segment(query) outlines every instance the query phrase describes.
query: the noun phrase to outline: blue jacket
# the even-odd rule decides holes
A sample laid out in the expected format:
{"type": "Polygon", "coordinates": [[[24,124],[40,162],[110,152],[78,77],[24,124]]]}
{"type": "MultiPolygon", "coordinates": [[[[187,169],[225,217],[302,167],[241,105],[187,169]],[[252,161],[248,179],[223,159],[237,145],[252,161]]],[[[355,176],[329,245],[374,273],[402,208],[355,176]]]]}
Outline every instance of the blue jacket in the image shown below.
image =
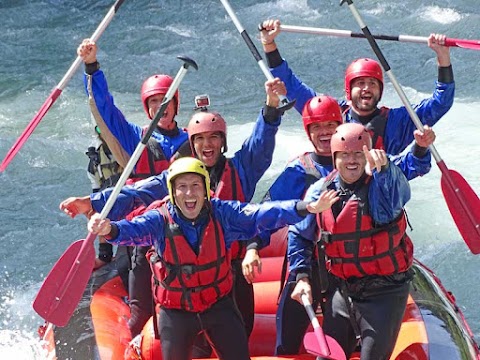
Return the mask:
{"type": "MultiPolygon", "coordinates": [[[[107,82],[104,74],[102,70],[98,70],[91,75],[84,74],[84,82],[87,95],[93,96],[96,106],[104,122],[126,152],[131,156],[143,136],[143,128],[133,123],[127,121],[125,117],[119,109],[115,105],[113,97],[109,92],[107,82]],[[89,80],[91,83],[91,94],[89,91],[89,80]]],[[[172,137],[164,135],[156,131],[153,132],[152,136],[160,145],[167,160],[170,159],[177,151],[184,142],[189,140],[186,130],[179,128],[178,134],[172,137]]]]}
{"type": "MultiPolygon", "coordinates": [[[[297,201],[269,202],[258,204],[242,203],[238,201],[226,201],[213,198],[211,202],[211,212],[222,227],[226,248],[229,249],[232,243],[237,240],[248,240],[263,231],[296,223],[305,218],[296,211],[297,201]]],[[[112,222],[118,227],[118,237],[107,241],[114,244],[123,245],[134,245],[147,246],[154,245],[161,255],[165,247],[164,222],[159,210],[150,210],[142,215],[135,217],[132,221],[122,220],[118,222],[112,222]]],[[[194,250],[198,251],[199,242],[208,222],[207,214],[200,215],[198,220],[194,223],[178,215],[175,207],[168,201],[167,207],[175,223],[179,225],[180,230],[194,250]]]]}
{"type": "MultiPolygon", "coordinates": [[[[265,197],[266,200],[280,200],[301,199],[303,198],[308,187],[316,181],[312,176],[308,174],[305,165],[298,156],[288,163],[284,170],[276,179],[269,189],[265,197]]],[[[313,153],[307,153],[306,156],[309,156],[312,164],[317,172],[318,179],[327,176],[333,169],[331,163],[325,164],[320,163],[314,160],[312,156],[313,153]]]]}
{"type": "MultiPolygon", "coordinates": [[[[385,151],[389,154],[398,154],[402,151],[414,140],[413,133],[416,127],[410,118],[406,108],[402,106],[397,108],[391,108],[389,111],[385,131],[383,138],[385,151]]],[[[413,108],[424,125],[433,126],[451,107],[453,103],[455,86],[454,82],[450,83],[443,83],[436,81],[436,86],[432,97],[425,99],[413,108]]],[[[306,102],[311,98],[316,96],[316,92],[311,88],[302,82],[292,71],[289,67],[285,60],[278,66],[271,69],[273,75],[280,78],[285,83],[287,90],[287,98],[296,100],[295,108],[301,113],[306,102]]],[[[346,115],[346,122],[351,122],[355,121],[351,115],[352,109],[346,115]]],[[[339,101],[339,106],[344,106],[347,101],[339,101]]]]}
{"type": "MultiPolygon", "coordinates": [[[[281,121],[281,116],[273,123],[265,122],[262,110],[260,112],[251,135],[246,139],[241,148],[233,156],[232,161],[238,173],[242,186],[242,190],[246,201],[250,201],[254,194],[257,183],[271,164],[275,145],[275,136],[281,121]]],[[[148,205],[157,200],[162,199],[168,194],[166,177],[168,175],[164,172],[159,175],[140,181],[131,186],[127,186],[123,187],[108,217],[113,220],[117,220],[123,218],[135,208],[140,205],[148,205]]],[[[95,211],[100,212],[112,191],[112,189],[107,189],[101,192],[90,195],[93,207],[95,211]]]]}
{"type": "MultiPolygon", "coordinates": [[[[368,192],[370,214],[375,223],[380,225],[389,223],[399,216],[410,197],[410,187],[408,181],[400,169],[395,165],[390,162],[387,168],[378,173],[374,168],[372,178],[369,184],[369,194],[368,192]]],[[[302,221],[289,228],[288,241],[288,254],[290,265],[290,272],[294,275],[303,272],[308,273],[311,268],[311,263],[314,246],[318,238],[318,227],[315,215],[310,214],[302,221]]],[[[305,201],[310,202],[318,198],[325,179],[321,179],[309,188],[305,196],[305,201]]],[[[340,188],[339,181],[339,175],[338,174],[333,183],[338,190],[340,188]]]]}

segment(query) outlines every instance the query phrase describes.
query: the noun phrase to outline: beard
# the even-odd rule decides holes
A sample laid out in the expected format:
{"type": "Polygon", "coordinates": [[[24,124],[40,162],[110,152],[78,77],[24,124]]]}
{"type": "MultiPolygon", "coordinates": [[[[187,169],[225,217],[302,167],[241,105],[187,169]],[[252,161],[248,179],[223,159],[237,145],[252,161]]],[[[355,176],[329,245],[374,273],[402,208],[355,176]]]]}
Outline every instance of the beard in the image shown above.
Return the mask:
{"type": "Polygon", "coordinates": [[[352,99],[352,104],[354,108],[359,110],[363,112],[373,112],[377,107],[380,100],[380,96],[373,95],[371,99],[366,103],[360,96],[353,98],[352,99]]]}

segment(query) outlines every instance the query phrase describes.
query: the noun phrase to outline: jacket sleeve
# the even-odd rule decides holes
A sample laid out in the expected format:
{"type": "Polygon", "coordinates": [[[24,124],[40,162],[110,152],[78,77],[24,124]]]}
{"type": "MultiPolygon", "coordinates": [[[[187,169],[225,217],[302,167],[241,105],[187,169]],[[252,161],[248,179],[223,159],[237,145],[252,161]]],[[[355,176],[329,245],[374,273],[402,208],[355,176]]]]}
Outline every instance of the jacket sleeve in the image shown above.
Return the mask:
{"type": "Polygon", "coordinates": [[[108,240],[108,242],[116,245],[137,246],[147,246],[156,245],[163,248],[164,236],[164,222],[158,210],[151,210],[141,215],[137,216],[130,221],[122,220],[113,223],[118,228],[118,233],[116,237],[108,240]]]}
{"type": "Polygon", "coordinates": [[[105,124],[113,135],[120,143],[124,150],[130,155],[132,155],[142,136],[142,128],[135,124],[128,122],[120,110],[115,105],[113,97],[109,92],[105,76],[102,70],[98,70],[91,75],[84,75],[84,81],[87,94],[94,102],[94,111],[96,110],[105,124]]]}
{"type": "MultiPolygon", "coordinates": [[[[317,240],[318,234],[318,228],[316,220],[316,215],[310,214],[301,221],[289,227],[288,238],[287,255],[289,262],[289,270],[294,277],[299,273],[306,273],[310,274],[312,262],[312,257],[314,246],[317,240]]],[[[321,179],[310,187],[305,195],[304,201],[309,202],[316,200],[319,196],[325,179],[321,179]]]]}
{"type": "Polygon", "coordinates": [[[258,182],[264,174],[271,164],[275,145],[275,136],[281,121],[280,116],[275,122],[271,123],[264,121],[263,112],[261,111],[256,122],[252,133],[245,141],[242,145],[241,149],[236,152],[232,160],[234,165],[238,172],[242,186],[243,193],[246,201],[250,201],[254,194],[258,182]]]}
{"type": "Polygon", "coordinates": [[[288,236],[287,255],[289,263],[289,273],[294,277],[301,273],[305,273],[311,276],[311,272],[313,257],[313,253],[315,246],[315,240],[307,239],[303,237],[296,225],[294,225],[289,227],[288,236]]]}
{"type": "MultiPolygon", "coordinates": [[[[118,220],[123,218],[137,207],[142,205],[149,206],[153,201],[162,199],[168,195],[167,182],[166,183],[167,172],[165,171],[159,175],[137,182],[132,186],[124,186],[122,189],[109,213],[108,218],[114,220],[118,220]]],[[[92,204],[93,209],[97,212],[101,212],[114,188],[109,188],[100,192],[94,193],[89,196],[92,204]]]]}
{"type": "Polygon", "coordinates": [[[394,156],[389,155],[390,161],[399,167],[405,176],[409,181],[417,177],[422,176],[428,173],[431,169],[431,154],[428,149],[424,156],[418,157],[412,152],[413,144],[412,144],[404,150],[401,154],[394,156]]]}
{"type": "Polygon", "coordinates": [[[285,83],[287,91],[287,97],[290,101],[296,99],[295,108],[301,115],[304,105],[308,100],[316,95],[315,91],[307,85],[302,82],[293,72],[289,67],[287,62],[285,59],[279,66],[270,69],[274,77],[278,77],[285,83]]]}
{"type": "Polygon", "coordinates": [[[221,222],[224,232],[225,241],[228,248],[234,240],[249,240],[261,232],[286,226],[297,222],[305,217],[297,213],[297,205],[298,201],[293,200],[276,202],[267,202],[260,204],[243,203],[238,201],[224,201],[215,198],[211,200],[215,216],[222,221],[221,222]]]}
{"type": "Polygon", "coordinates": [[[400,215],[405,205],[409,201],[411,194],[410,187],[407,179],[399,167],[390,162],[388,166],[380,172],[373,170],[373,178],[370,184],[368,199],[369,197],[370,214],[377,225],[388,224],[400,215]]]}
{"type": "MultiPolygon", "coordinates": [[[[414,140],[413,133],[416,128],[405,107],[399,107],[390,109],[386,126],[384,143],[386,152],[390,154],[399,154],[414,140]]],[[[435,91],[431,97],[420,102],[418,105],[414,106],[414,110],[423,124],[432,126],[438,122],[442,116],[446,114],[453,104],[455,88],[455,83],[442,83],[437,81],[435,91]]]]}

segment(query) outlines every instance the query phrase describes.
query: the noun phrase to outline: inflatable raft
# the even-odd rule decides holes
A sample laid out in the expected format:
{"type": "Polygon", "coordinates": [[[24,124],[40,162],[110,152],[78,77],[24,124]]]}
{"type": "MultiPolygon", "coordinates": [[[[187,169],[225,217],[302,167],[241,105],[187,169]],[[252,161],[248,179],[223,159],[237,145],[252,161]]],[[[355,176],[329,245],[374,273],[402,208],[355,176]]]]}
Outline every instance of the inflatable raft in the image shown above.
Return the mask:
{"type": "MultiPolygon", "coordinates": [[[[117,257],[115,261],[94,272],[83,299],[68,325],[63,328],[56,328],[48,324],[41,326],[39,331],[48,359],[90,359],[113,360],[124,359],[125,349],[129,349],[128,359],[161,359],[160,341],[155,339],[152,318],[145,326],[141,336],[133,343],[128,329],[129,308],[127,302],[127,293],[123,280],[128,262],[125,255],[117,257]]],[[[391,359],[414,359],[418,360],[437,359],[460,360],[473,359],[480,360],[479,348],[467,323],[452,294],[446,290],[434,273],[419,261],[415,261],[413,267],[415,273],[401,329],[391,359]]],[[[315,359],[315,356],[305,353],[288,357],[274,357],[273,352],[275,341],[275,315],[280,285],[280,274],[283,262],[283,256],[274,256],[284,253],[286,231],[279,231],[276,235],[278,240],[268,249],[262,253],[263,273],[257,276],[254,284],[255,296],[255,324],[250,339],[250,353],[253,359],[315,359]]],[[[358,353],[350,358],[359,359],[358,353]]]]}

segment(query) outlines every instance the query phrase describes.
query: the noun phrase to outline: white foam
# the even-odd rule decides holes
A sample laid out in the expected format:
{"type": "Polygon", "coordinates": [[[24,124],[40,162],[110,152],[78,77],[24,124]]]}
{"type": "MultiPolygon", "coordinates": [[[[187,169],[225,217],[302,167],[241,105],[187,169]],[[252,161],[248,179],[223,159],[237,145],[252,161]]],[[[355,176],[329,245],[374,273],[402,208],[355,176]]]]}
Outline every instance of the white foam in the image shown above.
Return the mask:
{"type": "Polygon", "coordinates": [[[438,6],[427,6],[420,9],[419,13],[420,13],[419,17],[425,20],[442,24],[451,24],[460,21],[464,16],[453,9],[449,8],[442,8],[438,6]]]}
{"type": "Polygon", "coordinates": [[[192,29],[185,26],[179,25],[174,25],[176,26],[169,25],[165,27],[158,26],[152,25],[151,25],[144,27],[149,30],[161,31],[170,32],[183,37],[188,38],[193,38],[195,37],[195,33],[192,29]]]}
{"type": "Polygon", "coordinates": [[[26,331],[10,330],[0,330],[0,352],[3,359],[29,360],[36,359],[46,359],[47,353],[41,346],[38,338],[31,333],[26,331]]]}

